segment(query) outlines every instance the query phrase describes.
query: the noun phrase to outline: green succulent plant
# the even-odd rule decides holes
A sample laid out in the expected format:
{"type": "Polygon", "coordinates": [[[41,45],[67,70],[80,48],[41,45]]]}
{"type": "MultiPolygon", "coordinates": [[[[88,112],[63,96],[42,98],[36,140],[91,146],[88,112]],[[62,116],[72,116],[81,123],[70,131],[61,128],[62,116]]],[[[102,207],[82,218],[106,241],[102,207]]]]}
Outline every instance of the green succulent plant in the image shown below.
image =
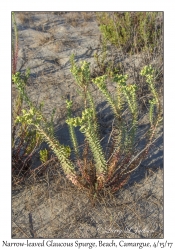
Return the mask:
{"type": "MultiPolygon", "coordinates": [[[[138,86],[135,84],[127,84],[128,76],[119,74],[105,75],[91,79],[90,72],[90,64],[86,62],[81,63],[80,67],[75,64],[74,56],[71,56],[71,62],[72,66],[71,71],[75,79],[77,86],[80,87],[84,101],[84,106],[82,110],[81,116],[72,117],[72,107],[73,103],[70,99],[66,101],[67,113],[67,117],[66,122],[68,126],[73,150],[67,145],[62,145],[54,136],[53,130],[49,129],[51,127],[49,122],[44,118],[41,111],[35,107],[30,100],[25,90],[25,87],[18,71],[12,78],[17,87],[20,94],[29,105],[29,109],[22,109],[22,113],[16,117],[16,123],[24,124],[32,128],[40,138],[46,142],[56,155],[68,179],[75,185],[83,189],[90,190],[93,195],[106,188],[110,188],[113,193],[121,188],[128,180],[131,174],[139,165],[142,160],[146,157],[149,148],[154,138],[156,130],[160,121],[160,105],[157,92],[154,83],[154,69],[150,66],[144,67],[140,74],[145,77],[149,87],[152,98],[150,102],[149,114],[151,127],[147,145],[138,155],[134,156],[135,151],[135,143],[138,127],[138,105],[137,94],[138,86]],[[104,96],[113,113],[115,120],[113,126],[115,131],[111,134],[110,147],[110,153],[105,154],[104,149],[101,143],[100,133],[98,133],[99,123],[98,125],[97,113],[94,100],[90,90],[90,84],[95,84],[104,96]],[[78,141],[75,130],[75,127],[79,128],[79,131],[84,134],[85,142],[83,153],[79,151],[78,141]],[[108,90],[106,82],[109,77],[116,85],[116,92],[113,97],[108,90]],[[129,122],[124,114],[126,107],[130,113],[129,122]],[[71,157],[72,153],[76,158],[75,162],[71,157]]],[[[40,150],[40,157],[42,162],[47,161],[47,150],[40,150]]]]}

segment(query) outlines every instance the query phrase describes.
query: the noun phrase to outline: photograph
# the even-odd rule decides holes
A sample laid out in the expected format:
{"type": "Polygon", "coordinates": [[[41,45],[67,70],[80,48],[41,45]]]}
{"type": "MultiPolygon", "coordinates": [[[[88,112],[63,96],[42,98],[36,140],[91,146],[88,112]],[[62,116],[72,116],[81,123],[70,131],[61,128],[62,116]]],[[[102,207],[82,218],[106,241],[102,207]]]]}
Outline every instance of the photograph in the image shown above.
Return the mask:
{"type": "MultiPolygon", "coordinates": [[[[145,11],[11,11],[11,239],[51,239],[44,243],[49,247],[59,246],[54,244],[54,239],[89,239],[89,244],[91,239],[164,239],[164,233],[164,11],[145,11]]],[[[99,246],[108,247],[107,243],[99,240],[99,246]]],[[[127,246],[124,241],[120,241],[120,247],[127,246]]],[[[81,246],[93,248],[94,244],[81,246]]],[[[79,248],[79,240],[73,243],[79,248]]],[[[67,248],[69,243],[64,240],[67,248]]],[[[110,244],[116,244],[113,240],[110,244]]]]}

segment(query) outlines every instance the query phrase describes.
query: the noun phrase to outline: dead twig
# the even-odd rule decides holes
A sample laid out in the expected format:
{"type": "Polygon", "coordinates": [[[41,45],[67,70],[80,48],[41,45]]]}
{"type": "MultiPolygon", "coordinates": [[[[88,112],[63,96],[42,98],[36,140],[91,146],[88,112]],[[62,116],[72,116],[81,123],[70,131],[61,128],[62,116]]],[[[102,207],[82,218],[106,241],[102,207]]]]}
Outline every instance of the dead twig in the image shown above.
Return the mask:
{"type": "Polygon", "coordinates": [[[15,223],[17,222],[12,221],[23,234],[28,238],[30,238],[29,235],[26,234],[20,226],[15,223]]]}

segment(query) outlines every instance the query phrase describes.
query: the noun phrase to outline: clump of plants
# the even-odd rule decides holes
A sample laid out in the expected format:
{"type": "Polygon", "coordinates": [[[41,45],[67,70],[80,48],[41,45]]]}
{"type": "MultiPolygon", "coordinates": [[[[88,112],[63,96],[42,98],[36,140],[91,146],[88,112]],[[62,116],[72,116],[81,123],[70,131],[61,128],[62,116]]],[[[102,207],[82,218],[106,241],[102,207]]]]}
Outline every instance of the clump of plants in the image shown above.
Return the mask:
{"type": "MultiPolygon", "coordinates": [[[[19,91],[15,100],[12,112],[12,182],[16,184],[17,184],[24,178],[25,174],[30,167],[31,163],[31,148],[34,143],[34,135],[32,136],[29,132],[27,126],[23,124],[19,126],[15,121],[17,117],[17,116],[21,115],[23,103],[23,96],[19,91]]],[[[12,12],[12,22],[14,30],[12,34],[12,73],[13,77],[15,75],[17,80],[22,82],[22,79],[18,76],[21,76],[19,72],[16,73],[17,69],[18,51],[18,31],[14,12],[12,12]]],[[[29,76],[29,72],[28,70],[23,78],[23,83],[21,82],[21,88],[23,85],[23,89],[26,83],[29,76]]],[[[12,82],[13,84],[13,80],[12,78],[12,82]]]]}
{"type": "Polygon", "coordinates": [[[104,40],[114,45],[125,53],[129,53],[134,54],[144,50],[151,52],[157,47],[160,39],[163,33],[163,24],[160,20],[158,23],[160,12],[117,12],[109,13],[103,12],[101,13],[97,13],[97,18],[99,25],[100,30],[102,34],[104,40]]]}
{"type": "Polygon", "coordinates": [[[118,64],[116,69],[116,64],[115,66],[114,61],[109,60],[108,56],[109,56],[107,45],[107,42],[104,40],[103,40],[101,45],[101,49],[99,53],[95,53],[94,56],[94,60],[96,64],[96,68],[94,68],[93,75],[94,76],[98,76],[106,74],[111,74],[112,71],[114,73],[119,72],[119,66],[118,64]]]}
{"type": "Polygon", "coordinates": [[[25,91],[26,85],[29,75],[30,71],[28,70],[24,76],[19,72],[15,73],[12,77],[12,82],[18,86],[18,94],[14,102],[12,113],[12,181],[13,185],[18,185],[25,181],[27,176],[28,178],[34,171],[32,168],[32,161],[38,154],[43,167],[47,165],[47,162],[51,161],[49,152],[46,148],[41,150],[41,143],[43,142],[42,138],[35,128],[30,126],[30,121],[24,119],[19,123],[17,118],[21,116],[25,117],[26,113],[24,107],[25,106],[30,107],[33,113],[32,119],[34,119],[34,114],[41,119],[47,128],[47,133],[52,135],[53,131],[53,119],[55,110],[53,110],[50,121],[47,121],[43,115],[42,112],[43,103],[41,103],[39,107],[34,107],[34,106],[28,97],[25,91]]]}
{"type": "Polygon", "coordinates": [[[83,104],[81,116],[74,117],[72,113],[72,101],[67,99],[67,117],[66,122],[69,128],[72,147],[68,145],[63,145],[54,137],[49,128],[49,124],[43,117],[40,111],[37,110],[29,100],[21,81],[16,77],[17,73],[13,76],[13,78],[19,92],[29,104],[29,109],[23,109],[21,114],[17,116],[15,122],[21,125],[25,124],[47,143],[57,157],[67,178],[76,186],[81,189],[87,191],[94,197],[104,190],[108,189],[112,192],[115,192],[125,185],[128,181],[132,172],[136,170],[148,154],[150,146],[154,142],[156,134],[161,118],[161,108],[158,95],[154,85],[154,69],[150,66],[145,66],[140,73],[146,79],[150,92],[149,120],[150,126],[146,138],[147,142],[144,148],[138,152],[136,149],[136,142],[139,118],[138,101],[137,96],[138,86],[135,84],[127,84],[128,75],[123,75],[111,72],[111,74],[98,77],[92,79],[90,72],[90,64],[85,61],[81,62],[81,65],[76,65],[74,58],[74,54],[71,57],[71,71],[75,79],[75,82],[83,100],[83,104]],[[95,104],[93,96],[90,90],[91,84],[95,84],[105,98],[114,116],[113,129],[110,134],[106,148],[101,144],[101,129],[98,120],[97,108],[95,104]],[[116,92],[113,98],[108,90],[106,82],[108,78],[116,84],[116,92]],[[82,149],[80,148],[75,128],[77,127],[84,136],[84,145],[82,149]]]}
{"type": "Polygon", "coordinates": [[[42,114],[43,103],[40,104],[38,108],[34,106],[28,97],[25,91],[27,82],[29,78],[30,72],[28,68],[24,74],[19,73],[21,72],[17,72],[18,50],[18,31],[14,12],[12,12],[12,22],[14,27],[14,31],[12,34],[12,82],[18,86],[18,90],[17,97],[15,98],[12,110],[12,181],[13,185],[17,185],[25,181],[26,177],[31,175],[32,171],[32,161],[37,154],[39,154],[39,157],[42,164],[46,164],[50,158],[49,152],[46,148],[44,149],[39,148],[42,142],[42,138],[36,130],[30,127],[28,123],[24,120],[19,124],[17,121],[17,117],[21,116],[21,115],[25,116],[25,111],[24,106],[28,105],[26,106],[33,108],[33,112],[37,112],[41,116],[43,120],[47,125],[50,132],[53,132],[53,123],[54,109],[51,116],[51,120],[48,123],[42,114]]]}
{"type": "MultiPolygon", "coordinates": [[[[15,73],[12,77],[12,82],[18,85],[20,90],[18,93],[16,98],[14,102],[12,113],[12,181],[14,185],[22,183],[26,178],[26,176],[30,176],[32,172],[32,160],[39,152],[40,159],[42,163],[46,163],[49,157],[47,149],[38,149],[42,142],[42,139],[36,129],[30,128],[25,120],[19,124],[17,121],[17,117],[21,116],[21,115],[25,116],[25,112],[24,105],[26,106],[34,107],[30,100],[25,94],[24,90],[30,73],[29,69],[24,76],[19,72],[15,73]]],[[[42,112],[43,103],[37,108],[33,110],[37,110],[38,114],[42,112]]],[[[50,129],[53,125],[52,120],[49,124],[50,129]]],[[[46,123],[46,120],[42,114],[42,118],[46,123]]]]}

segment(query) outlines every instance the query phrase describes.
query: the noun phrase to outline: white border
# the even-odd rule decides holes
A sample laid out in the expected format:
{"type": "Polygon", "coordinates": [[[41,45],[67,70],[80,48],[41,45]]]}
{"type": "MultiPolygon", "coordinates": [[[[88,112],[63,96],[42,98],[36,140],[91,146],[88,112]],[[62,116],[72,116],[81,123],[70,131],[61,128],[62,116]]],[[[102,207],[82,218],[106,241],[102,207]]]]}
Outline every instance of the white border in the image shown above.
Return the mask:
{"type": "Polygon", "coordinates": [[[11,66],[11,11],[94,11],[164,11],[165,25],[164,48],[165,62],[164,93],[165,100],[164,107],[164,126],[165,130],[164,137],[164,160],[165,176],[164,181],[165,193],[165,202],[164,206],[165,210],[165,217],[164,222],[165,228],[165,232],[164,236],[166,240],[173,242],[175,219],[175,205],[174,201],[175,179],[175,162],[174,158],[175,152],[175,142],[174,138],[175,120],[175,102],[175,89],[174,74],[175,68],[174,64],[175,38],[174,26],[175,22],[175,4],[171,1],[154,1],[150,0],[144,1],[109,1],[96,1],[92,0],[84,1],[75,1],[71,0],[67,1],[52,0],[46,1],[30,1],[8,0],[8,1],[1,3],[1,13],[0,17],[1,21],[1,36],[0,43],[1,55],[1,65],[0,69],[1,77],[0,104],[1,111],[0,134],[0,152],[1,158],[0,165],[1,169],[0,180],[1,203],[0,208],[0,245],[2,244],[2,240],[8,240],[12,242],[11,237],[11,66]]]}

